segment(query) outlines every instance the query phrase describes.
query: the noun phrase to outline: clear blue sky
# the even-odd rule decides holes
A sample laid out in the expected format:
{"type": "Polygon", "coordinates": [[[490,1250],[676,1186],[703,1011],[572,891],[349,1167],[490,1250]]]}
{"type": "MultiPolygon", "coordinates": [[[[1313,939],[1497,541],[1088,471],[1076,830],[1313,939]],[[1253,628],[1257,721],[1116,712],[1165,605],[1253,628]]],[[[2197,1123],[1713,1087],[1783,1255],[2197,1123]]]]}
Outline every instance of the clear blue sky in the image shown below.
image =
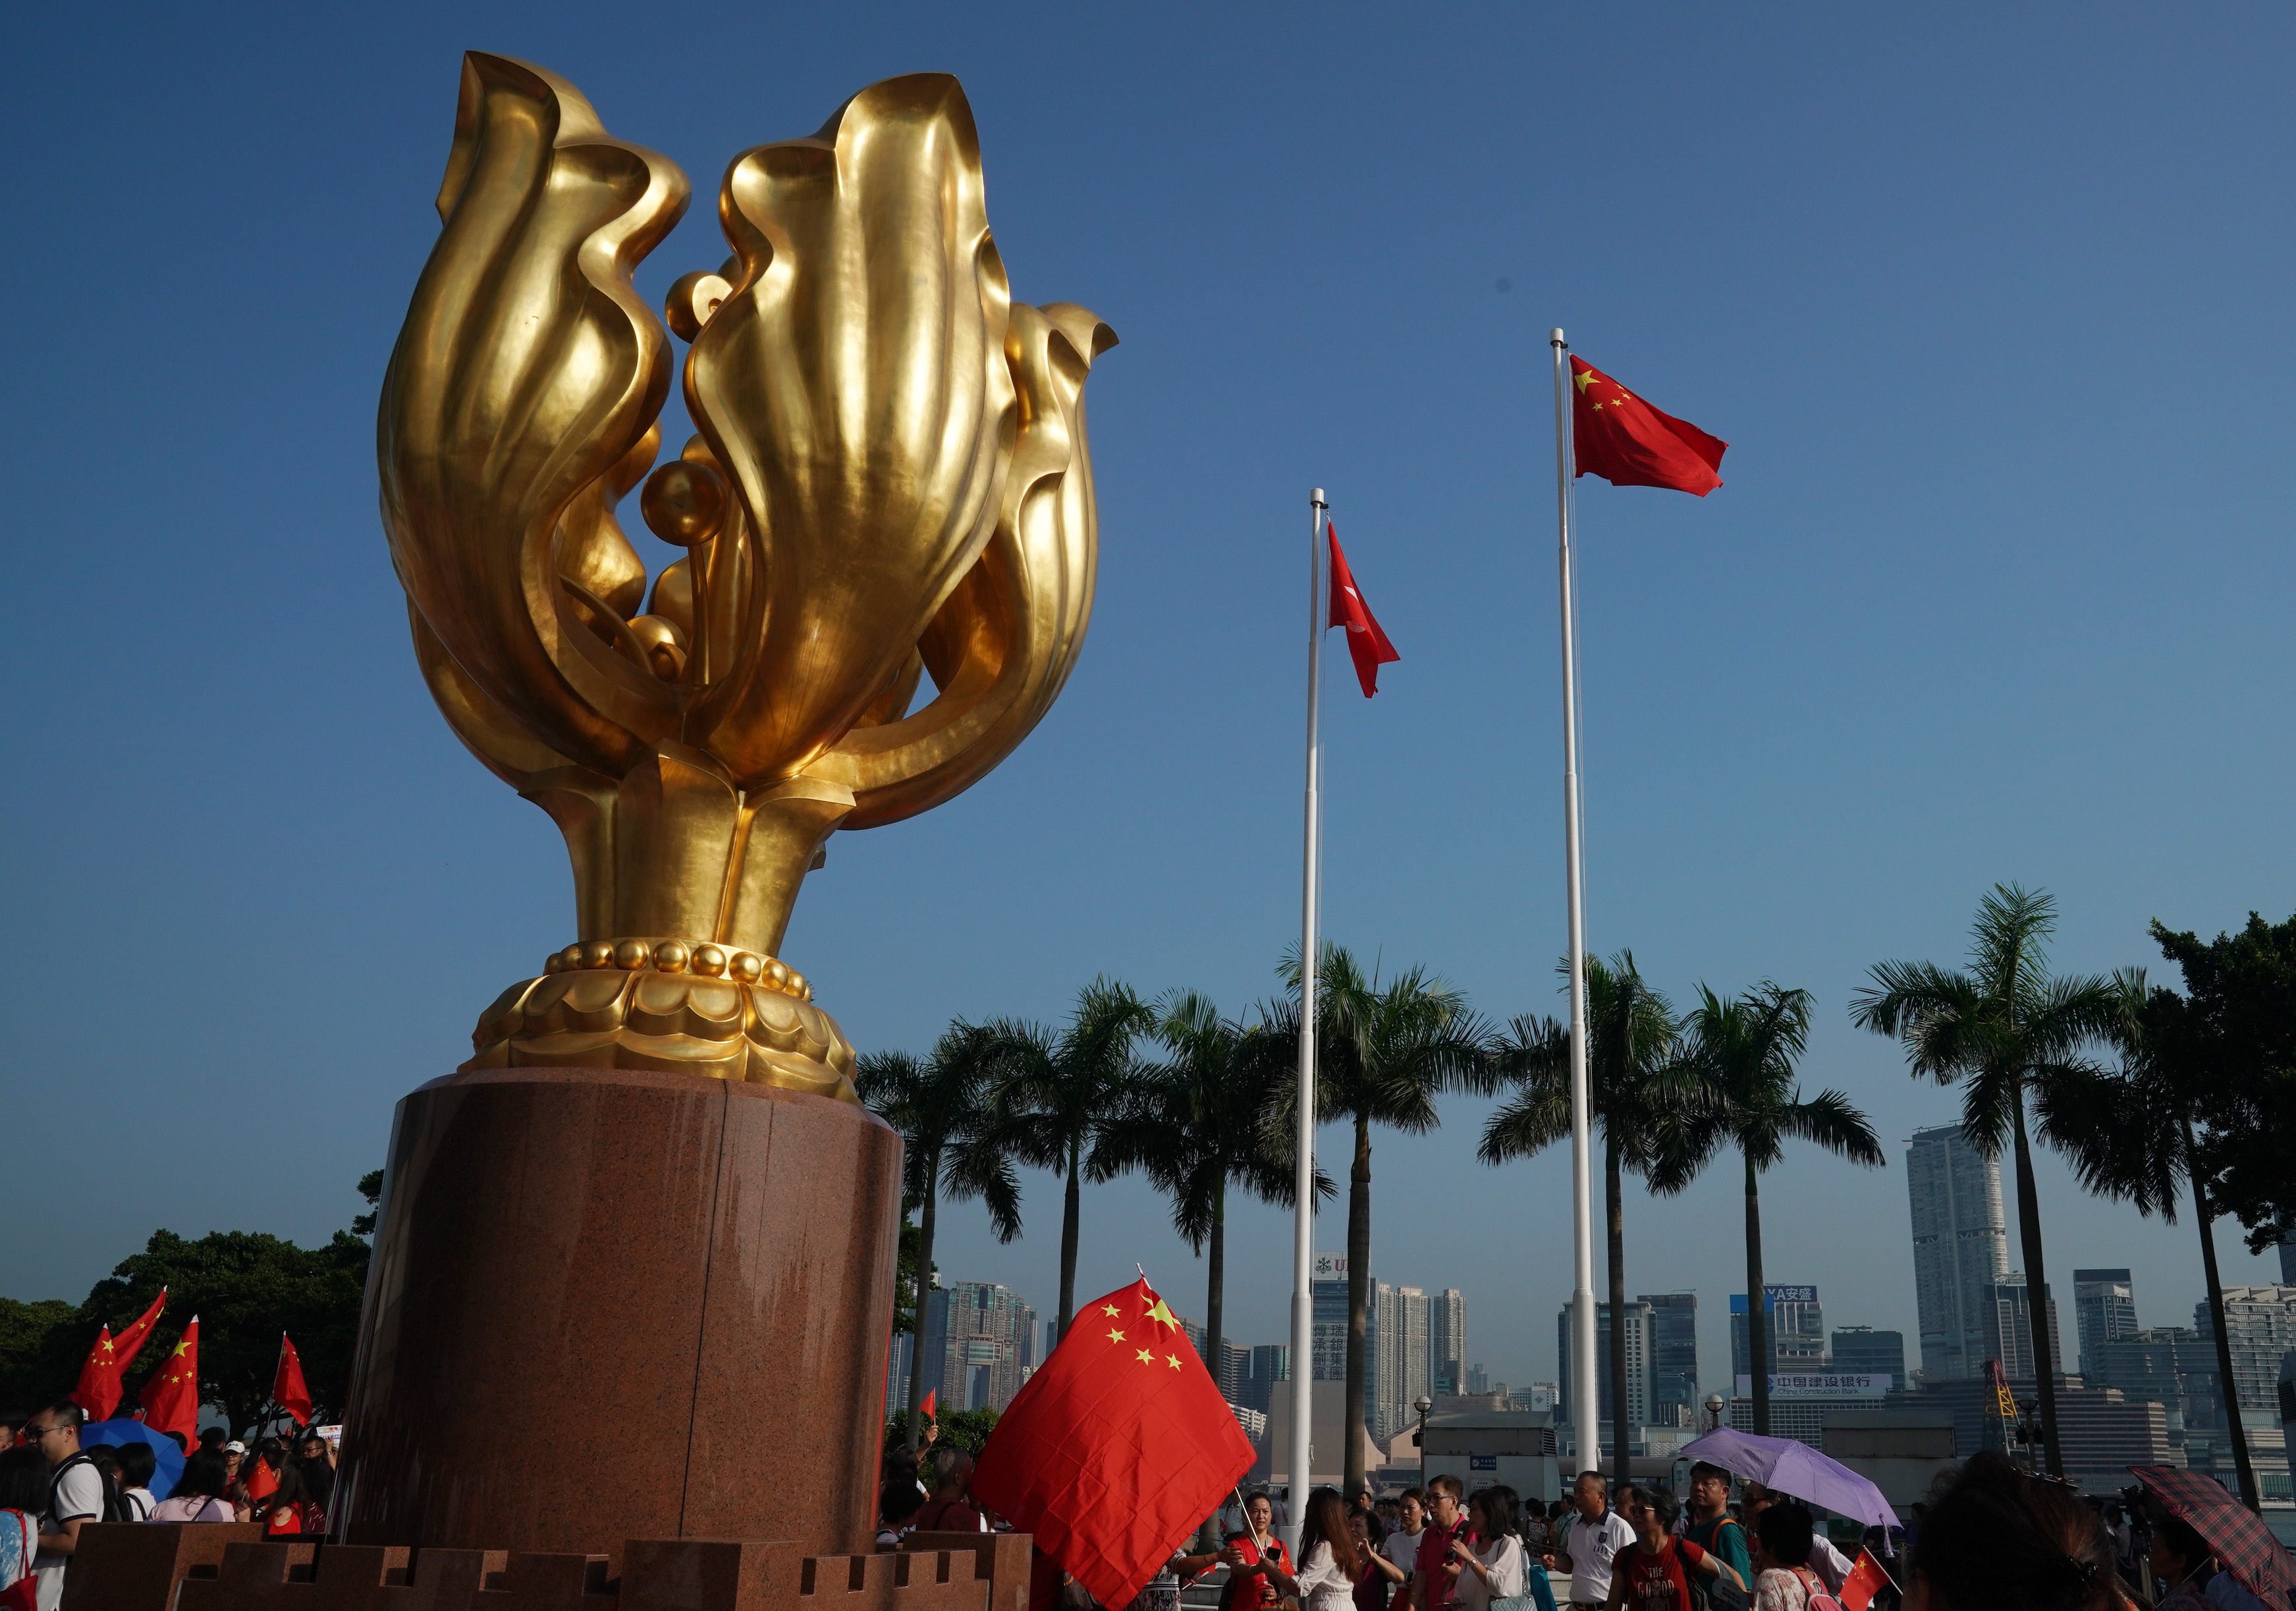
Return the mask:
{"type": "MultiPolygon", "coordinates": [[[[1677,995],[1777,978],[1820,999],[1808,1081],[1850,1089],[1892,1143],[1886,1172],[1798,1155],[1769,1182],[1768,1269],[1821,1287],[1830,1319],[1915,1329],[1901,1138],[1957,1110],[1844,1014],[1874,960],[1957,956],[1980,892],[2014,878],[2058,893],[2066,969],[2148,962],[2147,919],[2209,931],[2291,909],[2291,478],[2289,13],[2275,8],[783,7],[695,11],[465,4],[20,13],[0,98],[19,176],[0,391],[6,544],[15,590],[0,890],[16,943],[3,1069],[16,1155],[0,1177],[0,1293],[75,1298],[153,1229],[266,1229],[311,1241],[348,1221],[399,1094],[455,1064],[479,1008],[571,935],[570,884],[554,828],[463,754],[422,691],[374,511],[373,398],[435,219],[462,48],[527,55],[578,83],[612,129],[683,164],[699,204],[639,276],[647,294],[723,256],[709,198],[736,151],[811,130],[861,85],[922,68],[960,74],[982,130],[993,222],[1020,299],[1085,302],[1122,334],[1090,383],[1103,555],[1092,635],[1062,701],[1010,763],[947,809],[832,844],[785,948],[862,1048],[923,1048],[952,1015],[1057,1015],[1094,972],[1249,1007],[1296,935],[1305,490],[1327,486],[1361,584],[1405,657],[1369,705],[1338,684],[1330,712],[1328,934],[1365,952],[1439,969],[1493,1015],[1550,1009],[1562,925],[1548,325],[1635,389],[1734,444],[1711,498],[1582,484],[1589,936],[1677,995]]],[[[1511,1380],[1553,1375],[1554,1311],[1570,1286],[1565,1159],[1487,1171],[1471,1160],[1480,1110],[1456,1102],[1436,1136],[1377,1144],[1374,1261],[1380,1278],[1469,1293],[1471,1354],[1511,1380]]],[[[1734,1183],[1722,1172],[1676,1204],[1628,1203],[1630,1287],[1701,1292],[1709,1376],[1726,1369],[1726,1302],[1742,1269],[1734,1183]]],[[[2075,1264],[2130,1264],[2146,1323],[2187,1322],[2201,1286],[2192,1233],[2087,1201],[2052,1163],[2042,1199],[2061,1302],[2075,1264]]],[[[1202,1276],[1143,1188],[1088,1194],[1080,1282],[1095,1293],[1144,1263],[1185,1312],[1201,1312],[1202,1276]]],[[[965,1207],[945,1217],[944,1271],[1054,1301],[1058,1192],[1032,1179],[1026,1240],[998,1249],[965,1207]]],[[[1281,1219],[1245,1209],[1229,1252],[1231,1335],[1276,1340],[1289,1290],[1281,1219]]]]}

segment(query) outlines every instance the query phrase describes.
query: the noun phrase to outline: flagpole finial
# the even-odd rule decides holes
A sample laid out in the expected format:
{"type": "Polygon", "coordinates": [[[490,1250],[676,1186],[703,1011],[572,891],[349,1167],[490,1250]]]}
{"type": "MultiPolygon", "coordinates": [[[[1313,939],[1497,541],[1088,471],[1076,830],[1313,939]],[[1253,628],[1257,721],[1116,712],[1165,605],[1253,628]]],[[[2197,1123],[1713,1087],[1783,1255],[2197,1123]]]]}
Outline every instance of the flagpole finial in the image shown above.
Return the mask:
{"type": "Polygon", "coordinates": [[[1567,348],[1568,344],[1564,331],[1560,327],[1555,327],[1550,330],[1550,344],[1567,348]]]}
{"type": "Polygon", "coordinates": [[[1311,505],[1320,508],[1326,506],[1324,489],[1319,486],[1311,489],[1311,505]]]}

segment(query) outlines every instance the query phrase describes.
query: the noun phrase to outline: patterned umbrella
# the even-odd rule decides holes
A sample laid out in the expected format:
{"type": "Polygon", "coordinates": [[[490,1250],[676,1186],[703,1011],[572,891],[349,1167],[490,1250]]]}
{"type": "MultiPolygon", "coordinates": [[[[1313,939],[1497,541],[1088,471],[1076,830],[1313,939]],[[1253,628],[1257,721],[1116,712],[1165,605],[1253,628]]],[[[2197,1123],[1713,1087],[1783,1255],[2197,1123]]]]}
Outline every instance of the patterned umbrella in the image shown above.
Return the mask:
{"type": "Polygon", "coordinates": [[[2210,1476],[2193,1471],[2157,1466],[2128,1467],[2170,1514],[2189,1524],[2210,1547],[2220,1566],[2267,1604],[2286,1604],[2292,1588],[2296,1588],[2296,1564],[2259,1518],[2210,1476]]]}

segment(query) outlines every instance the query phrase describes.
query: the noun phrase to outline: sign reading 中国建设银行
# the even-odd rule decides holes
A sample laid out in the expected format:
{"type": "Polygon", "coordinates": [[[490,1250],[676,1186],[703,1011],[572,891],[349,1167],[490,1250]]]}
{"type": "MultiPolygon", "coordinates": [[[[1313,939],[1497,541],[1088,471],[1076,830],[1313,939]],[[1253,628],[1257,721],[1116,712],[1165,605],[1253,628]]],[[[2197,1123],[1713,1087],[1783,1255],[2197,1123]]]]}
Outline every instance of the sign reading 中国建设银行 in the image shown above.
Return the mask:
{"type": "MultiPolygon", "coordinates": [[[[1882,1397],[1893,1388],[1893,1378],[1889,1373],[1851,1373],[1812,1372],[1805,1373],[1773,1373],[1769,1377],[1769,1391],[1774,1397],[1882,1397]]],[[[1749,1397],[1753,1390],[1750,1374],[1736,1376],[1734,1388],[1737,1396],[1749,1397]]]]}

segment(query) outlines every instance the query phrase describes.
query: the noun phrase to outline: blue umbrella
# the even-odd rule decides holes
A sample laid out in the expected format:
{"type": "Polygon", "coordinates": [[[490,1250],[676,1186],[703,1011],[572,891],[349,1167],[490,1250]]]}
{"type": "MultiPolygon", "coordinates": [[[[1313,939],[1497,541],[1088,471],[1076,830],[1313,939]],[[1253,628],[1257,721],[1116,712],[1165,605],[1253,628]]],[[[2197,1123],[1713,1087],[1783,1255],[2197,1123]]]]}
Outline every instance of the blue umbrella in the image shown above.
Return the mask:
{"type": "Polygon", "coordinates": [[[80,1430],[81,1445],[144,1443],[153,1449],[156,1468],[149,1487],[154,1500],[168,1499],[181,1475],[186,1456],[174,1437],[133,1419],[122,1418],[84,1425],[80,1430]]]}

